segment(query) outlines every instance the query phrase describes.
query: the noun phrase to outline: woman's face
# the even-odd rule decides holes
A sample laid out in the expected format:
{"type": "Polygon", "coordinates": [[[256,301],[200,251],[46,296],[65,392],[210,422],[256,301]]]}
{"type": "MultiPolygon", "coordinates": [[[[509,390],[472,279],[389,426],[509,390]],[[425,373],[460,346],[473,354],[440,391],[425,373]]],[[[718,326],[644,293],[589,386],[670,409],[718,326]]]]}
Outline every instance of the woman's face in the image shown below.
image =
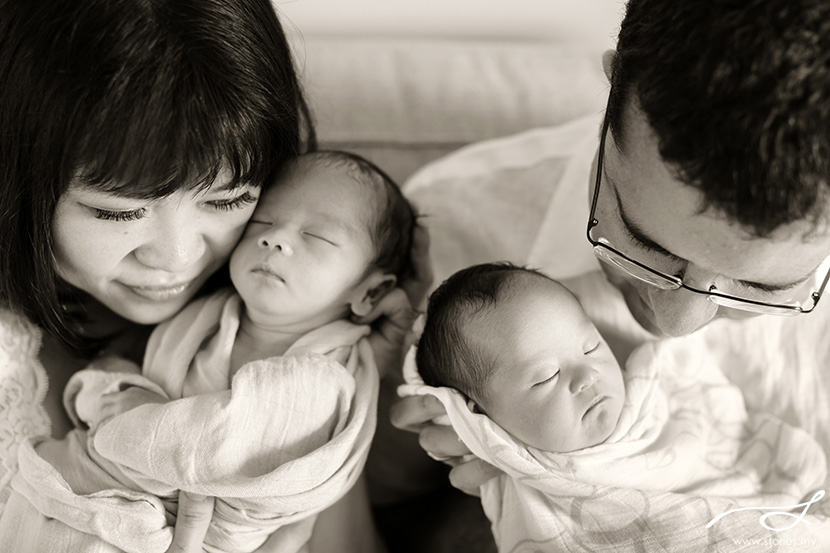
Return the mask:
{"type": "Polygon", "coordinates": [[[53,220],[54,253],[58,274],[69,283],[86,292],[121,317],[142,324],[156,324],[175,314],[193,297],[209,276],[227,260],[255,207],[260,190],[252,185],[228,190],[229,174],[221,173],[207,191],[181,190],[168,197],[150,200],[131,198],[99,191],[74,181],[59,200],[53,220]]]}

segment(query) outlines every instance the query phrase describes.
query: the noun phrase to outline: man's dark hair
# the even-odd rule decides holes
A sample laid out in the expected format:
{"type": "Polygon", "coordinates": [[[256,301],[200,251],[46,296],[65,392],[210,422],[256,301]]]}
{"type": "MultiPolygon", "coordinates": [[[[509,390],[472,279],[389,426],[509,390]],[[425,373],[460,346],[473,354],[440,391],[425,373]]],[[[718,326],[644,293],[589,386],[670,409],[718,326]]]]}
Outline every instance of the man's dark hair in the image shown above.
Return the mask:
{"type": "Polygon", "coordinates": [[[370,262],[372,267],[387,273],[395,274],[399,280],[412,276],[414,270],[411,261],[411,251],[415,226],[417,222],[416,212],[395,181],[384,171],[371,161],[356,153],[338,150],[327,149],[310,152],[304,158],[342,168],[359,184],[372,186],[372,196],[377,200],[374,209],[370,210],[373,218],[367,222],[375,251],[375,257],[370,262]]]}
{"type": "Polygon", "coordinates": [[[495,367],[496,359],[488,358],[481,350],[480,345],[472,342],[465,334],[464,329],[469,321],[479,315],[485,314],[506,296],[512,283],[521,275],[532,275],[550,279],[537,270],[517,266],[507,262],[474,265],[456,272],[441,284],[429,297],[425,325],[417,346],[416,363],[420,374],[425,383],[431,386],[447,386],[457,389],[480,405],[481,399],[485,397],[485,385],[488,377],[495,367]]]}
{"type": "Polygon", "coordinates": [[[682,181],[700,190],[704,197],[700,212],[712,207],[759,238],[768,236],[779,227],[805,218],[815,228],[827,212],[830,172],[830,3],[825,0],[719,0],[680,2],[664,0],[630,0],[621,26],[611,80],[612,90],[609,106],[610,127],[617,145],[626,150],[624,108],[630,102],[641,109],[656,134],[660,155],[682,181]]]}

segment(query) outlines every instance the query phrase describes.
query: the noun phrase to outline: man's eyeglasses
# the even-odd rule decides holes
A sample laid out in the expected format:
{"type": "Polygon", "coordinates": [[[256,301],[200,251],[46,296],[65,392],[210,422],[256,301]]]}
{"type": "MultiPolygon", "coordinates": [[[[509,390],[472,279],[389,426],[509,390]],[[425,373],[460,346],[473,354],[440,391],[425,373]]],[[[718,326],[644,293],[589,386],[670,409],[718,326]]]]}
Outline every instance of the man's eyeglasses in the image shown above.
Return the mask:
{"type": "Polygon", "coordinates": [[[596,214],[597,203],[602,180],[605,140],[609,125],[608,109],[606,113],[602,129],[597,160],[596,180],[592,204],[587,227],[587,237],[593,246],[593,252],[600,261],[612,266],[645,283],[663,290],[676,290],[682,288],[688,291],[707,296],[709,300],[719,305],[734,309],[757,313],[790,316],[811,312],[817,304],[830,278],[830,268],[817,290],[811,292],[806,304],[799,301],[788,303],[774,303],[724,292],[713,285],[707,290],[698,289],[685,284],[681,277],[664,273],[628,256],[617,249],[604,237],[593,238],[592,233],[599,224],[596,214]]]}

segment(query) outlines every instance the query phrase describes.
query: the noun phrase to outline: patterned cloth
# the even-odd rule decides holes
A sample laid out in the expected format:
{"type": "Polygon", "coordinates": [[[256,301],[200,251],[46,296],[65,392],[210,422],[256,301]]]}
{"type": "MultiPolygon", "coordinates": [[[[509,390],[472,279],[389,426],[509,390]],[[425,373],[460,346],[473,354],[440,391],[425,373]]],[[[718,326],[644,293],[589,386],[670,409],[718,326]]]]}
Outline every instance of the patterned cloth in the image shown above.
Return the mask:
{"type": "Polygon", "coordinates": [[[50,421],[42,405],[47,391],[47,375],[37,356],[42,342],[40,329],[5,308],[0,307],[0,513],[2,513],[11,491],[9,484],[17,469],[17,451],[20,444],[31,437],[48,436],[50,432],[50,421]]]}
{"type": "Polygon", "coordinates": [[[275,552],[304,552],[316,513],[333,504],[349,490],[361,473],[375,428],[378,375],[366,337],[371,329],[344,321],[333,322],[302,337],[283,356],[248,363],[239,370],[228,389],[230,354],[242,305],[237,295],[224,292],[189,305],[180,315],[156,329],[149,343],[142,375],[93,369],[78,372],[67,386],[64,399],[79,428],[65,440],[24,442],[19,449],[19,472],[12,482],[14,491],[0,528],[0,550],[20,550],[24,541],[29,551],[111,551],[113,545],[127,552],[165,552],[172,538],[171,513],[179,489],[217,497],[214,516],[204,544],[207,551],[255,551],[273,532],[279,532],[275,552]],[[138,385],[180,401],[164,404],[146,404],[99,424],[99,397],[126,385],[138,385]],[[32,504],[43,516],[63,522],[51,532],[33,536],[31,527],[43,524],[31,515],[32,504]]]}
{"type": "MultiPolygon", "coordinates": [[[[725,379],[714,358],[706,353],[702,336],[648,343],[634,352],[625,367],[626,400],[617,427],[605,443],[566,455],[540,451],[515,439],[484,415],[471,412],[463,395],[452,389],[425,386],[417,373],[412,349],[404,368],[408,384],[400,388],[401,395],[432,394],[447,408],[449,421],[472,453],[506,472],[482,486],[482,505],[492,524],[499,551],[726,551],[740,550],[728,537],[768,537],[773,532],[756,523],[758,512],[743,511],[726,517],[707,530],[706,524],[718,514],[736,507],[796,505],[824,484],[826,460],[821,447],[805,432],[766,414],[746,412],[740,390],[725,379]]],[[[810,514],[811,523],[787,533],[788,538],[827,534],[830,530],[828,519],[810,514]]]]}

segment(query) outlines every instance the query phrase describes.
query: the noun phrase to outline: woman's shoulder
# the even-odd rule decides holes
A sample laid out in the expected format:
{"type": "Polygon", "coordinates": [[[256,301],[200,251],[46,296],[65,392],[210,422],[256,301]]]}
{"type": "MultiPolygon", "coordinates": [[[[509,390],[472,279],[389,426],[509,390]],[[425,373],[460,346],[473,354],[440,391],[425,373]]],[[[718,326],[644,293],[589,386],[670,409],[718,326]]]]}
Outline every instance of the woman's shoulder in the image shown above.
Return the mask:
{"type": "Polygon", "coordinates": [[[38,358],[41,341],[41,332],[39,328],[23,317],[16,314],[4,306],[0,306],[0,510],[5,500],[8,483],[16,468],[17,448],[21,441],[33,436],[49,434],[49,420],[44,410],[43,405],[47,389],[46,373],[38,358]]]}
{"type": "Polygon", "coordinates": [[[0,306],[0,375],[4,374],[7,363],[16,359],[36,357],[41,344],[41,332],[39,328],[24,317],[15,313],[11,310],[4,306],[0,306]]]}

